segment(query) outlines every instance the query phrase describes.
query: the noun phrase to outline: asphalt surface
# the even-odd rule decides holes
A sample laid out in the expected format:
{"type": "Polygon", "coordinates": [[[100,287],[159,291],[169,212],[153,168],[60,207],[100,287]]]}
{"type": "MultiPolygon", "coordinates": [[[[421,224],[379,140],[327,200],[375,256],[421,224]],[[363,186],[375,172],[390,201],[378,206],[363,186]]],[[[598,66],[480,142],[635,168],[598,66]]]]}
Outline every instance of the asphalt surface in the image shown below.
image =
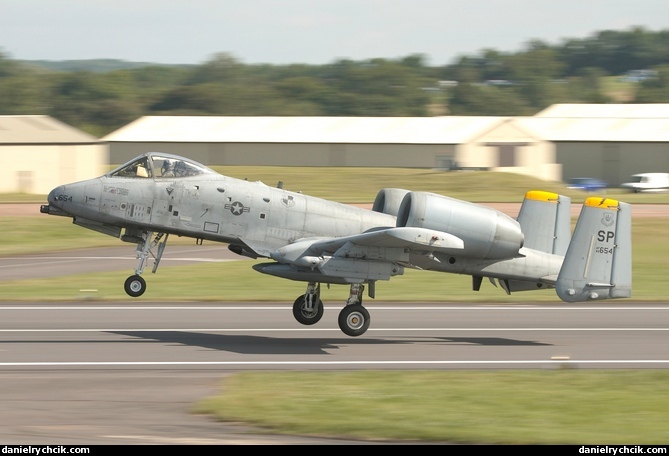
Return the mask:
{"type": "Polygon", "coordinates": [[[353,338],[341,334],[336,324],[339,306],[327,306],[322,322],[306,328],[294,321],[290,303],[144,303],[92,301],[50,304],[5,302],[0,308],[0,443],[24,445],[169,444],[198,445],[300,445],[391,444],[395,442],[363,442],[343,439],[276,435],[248,426],[217,422],[212,417],[193,414],[192,407],[199,400],[218,393],[227,374],[242,371],[318,370],[323,371],[366,369],[382,370],[529,369],[669,368],[669,306],[665,303],[607,303],[583,306],[556,304],[493,305],[416,303],[411,305],[378,302],[368,306],[373,324],[365,335],[353,338]]]}

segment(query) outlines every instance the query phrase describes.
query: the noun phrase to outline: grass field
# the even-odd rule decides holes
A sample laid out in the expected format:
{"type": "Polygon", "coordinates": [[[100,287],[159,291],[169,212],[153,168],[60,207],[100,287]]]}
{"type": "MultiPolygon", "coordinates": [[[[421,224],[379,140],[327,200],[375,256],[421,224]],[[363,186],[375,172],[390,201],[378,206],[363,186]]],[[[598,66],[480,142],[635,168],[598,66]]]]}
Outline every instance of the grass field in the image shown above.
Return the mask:
{"type": "Polygon", "coordinates": [[[669,370],[590,370],[556,369],[552,370],[485,371],[396,371],[239,373],[226,378],[219,395],[204,399],[194,406],[194,412],[211,414],[221,420],[254,424],[275,433],[381,440],[394,440],[475,444],[541,444],[602,445],[643,444],[666,445],[669,439],[669,370]]]}

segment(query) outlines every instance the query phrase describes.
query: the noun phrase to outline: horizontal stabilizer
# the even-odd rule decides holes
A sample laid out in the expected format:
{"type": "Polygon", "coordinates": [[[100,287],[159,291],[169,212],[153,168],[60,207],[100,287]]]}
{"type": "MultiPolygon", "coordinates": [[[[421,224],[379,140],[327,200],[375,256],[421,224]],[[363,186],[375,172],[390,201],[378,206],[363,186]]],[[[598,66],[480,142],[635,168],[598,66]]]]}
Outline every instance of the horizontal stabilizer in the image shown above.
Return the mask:
{"type": "Polygon", "coordinates": [[[630,297],[632,285],[631,256],[632,249],[631,230],[631,208],[629,204],[610,199],[598,197],[590,197],[584,203],[556,283],[557,294],[563,301],[572,302],[630,297]]]}

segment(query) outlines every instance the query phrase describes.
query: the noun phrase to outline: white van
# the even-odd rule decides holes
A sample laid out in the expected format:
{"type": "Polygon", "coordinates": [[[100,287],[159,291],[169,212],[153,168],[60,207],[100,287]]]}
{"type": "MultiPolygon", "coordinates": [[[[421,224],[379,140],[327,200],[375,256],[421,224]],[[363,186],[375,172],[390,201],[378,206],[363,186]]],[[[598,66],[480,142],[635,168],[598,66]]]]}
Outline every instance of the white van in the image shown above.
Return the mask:
{"type": "Polygon", "coordinates": [[[632,175],[630,181],[621,185],[624,188],[629,189],[635,192],[654,192],[669,191],[669,173],[641,173],[632,175]]]}

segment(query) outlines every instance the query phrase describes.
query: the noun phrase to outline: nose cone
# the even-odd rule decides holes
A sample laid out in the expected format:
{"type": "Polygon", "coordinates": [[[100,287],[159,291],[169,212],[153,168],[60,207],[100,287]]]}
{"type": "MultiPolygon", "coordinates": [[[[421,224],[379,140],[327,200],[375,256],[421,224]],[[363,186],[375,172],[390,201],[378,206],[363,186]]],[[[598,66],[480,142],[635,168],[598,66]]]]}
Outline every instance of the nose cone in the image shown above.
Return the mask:
{"type": "Polygon", "coordinates": [[[55,188],[47,195],[47,200],[50,206],[60,207],[59,205],[58,196],[64,194],[65,187],[63,186],[59,186],[55,188]]]}
{"type": "Polygon", "coordinates": [[[60,186],[55,188],[48,194],[47,198],[48,204],[40,206],[40,212],[52,215],[65,216],[71,215],[63,209],[65,191],[65,186],[60,186]]]}
{"type": "Polygon", "coordinates": [[[81,181],[59,186],[53,189],[48,195],[48,210],[50,214],[89,218],[96,215],[98,211],[102,185],[100,179],[90,179],[92,180],[81,181]]]}

